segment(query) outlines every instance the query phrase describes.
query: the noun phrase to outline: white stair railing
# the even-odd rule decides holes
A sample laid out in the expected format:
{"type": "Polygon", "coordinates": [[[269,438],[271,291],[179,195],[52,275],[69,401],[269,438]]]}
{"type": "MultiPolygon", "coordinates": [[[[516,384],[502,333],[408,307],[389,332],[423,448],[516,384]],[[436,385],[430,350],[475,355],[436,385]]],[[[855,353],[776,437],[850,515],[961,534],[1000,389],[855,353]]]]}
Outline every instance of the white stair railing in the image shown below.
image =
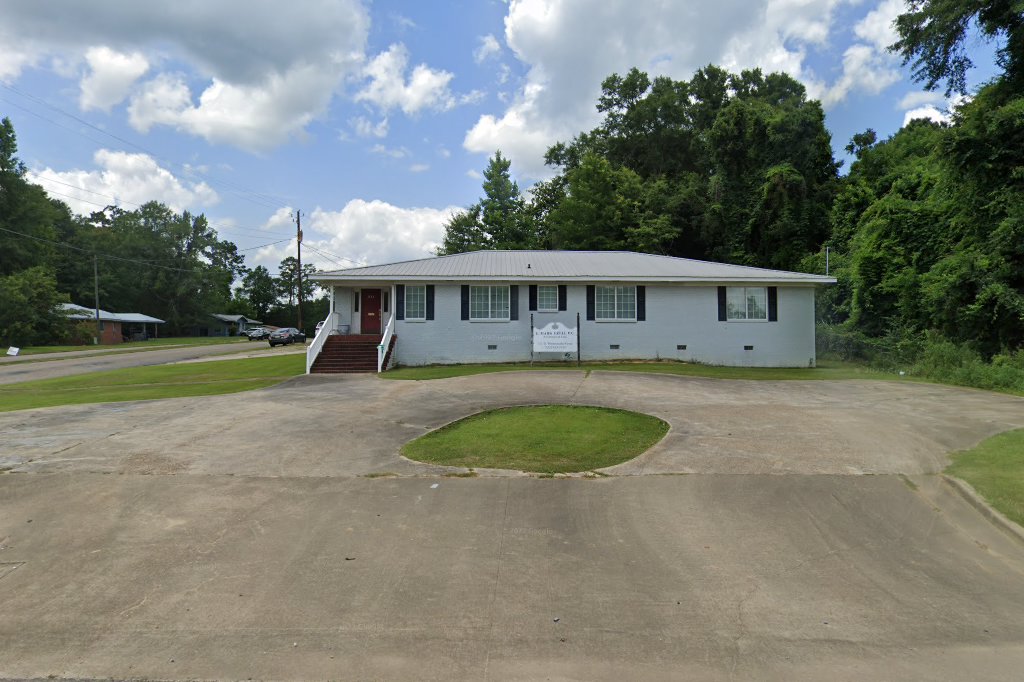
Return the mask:
{"type": "Polygon", "coordinates": [[[386,369],[383,365],[393,335],[394,327],[394,316],[392,313],[386,326],[380,343],[377,349],[377,372],[379,373],[386,369]]]}
{"type": "Polygon", "coordinates": [[[329,334],[337,328],[338,317],[339,313],[333,312],[328,315],[320,329],[316,334],[312,342],[307,346],[306,355],[306,374],[309,374],[314,363],[321,351],[329,334]]]}

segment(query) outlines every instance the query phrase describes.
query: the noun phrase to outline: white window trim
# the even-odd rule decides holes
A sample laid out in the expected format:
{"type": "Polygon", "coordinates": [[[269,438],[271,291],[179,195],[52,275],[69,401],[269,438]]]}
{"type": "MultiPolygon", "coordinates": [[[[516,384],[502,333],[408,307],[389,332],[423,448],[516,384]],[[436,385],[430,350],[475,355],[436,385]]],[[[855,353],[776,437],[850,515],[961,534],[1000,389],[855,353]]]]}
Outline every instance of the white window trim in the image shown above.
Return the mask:
{"type": "MultiPolygon", "coordinates": [[[[747,289],[759,288],[764,290],[765,294],[765,318],[729,318],[728,303],[726,309],[726,321],[729,323],[765,323],[769,321],[768,300],[768,286],[755,287],[737,286],[727,286],[726,296],[728,301],[728,290],[737,288],[746,290],[747,289]]],[[[744,293],[744,300],[746,300],[746,296],[744,293]]]]}
{"type": "Polygon", "coordinates": [[[511,321],[511,298],[510,285],[493,285],[481,284],[479,285],[470,285],[470,289],[469,293],[470,299],[470,317],[469,321],[476,323],[499,323],[511,321]],[[473,288],[488,288],[488,308],[490,312],[491,302],[490,298],[491,294],[490,290],[494,288],[503,288],[507,290],[507,299],[509,303],[509,314],[503,318],[495,317],[473,317],[473,288]]]}
{"type": "Polygon", "coordinates": [[[403,300],[403,312],[406,322],[426,322],[426,309],[427,305],[426,296],[426,285],[418,284],[411,285],[405,285],[403,300]],[[408,305],[409,292],[411,288],[421,288],[423,291],[423,317],[410,317],[408,313],[408,305]]]}
{"type": "Polygon", "coordinates": [[[634,323],[638,321],[636,315],[637,311],[636,285],[596,285],[594,294],[595,302],[595,321],[601,323],[634,323]],[[616,313],[618,310],[618,287],[633,288],[633,318],[628,318],[624,317],[604,318],[598,316],[597,295],[597,290],[601,288],[609,288],[614,289],[616,298],[615,303],[616,313]]]}
{"type": "Polygon", "coordinates": [[[537,285],[537,310],[534,312],[543,313],[555,313],[559,312],[559,307],[558,285],[537,285]],[[540,287],[555,288],[555,302],[553,308],[541,308],[540,297],[540,287]]]}

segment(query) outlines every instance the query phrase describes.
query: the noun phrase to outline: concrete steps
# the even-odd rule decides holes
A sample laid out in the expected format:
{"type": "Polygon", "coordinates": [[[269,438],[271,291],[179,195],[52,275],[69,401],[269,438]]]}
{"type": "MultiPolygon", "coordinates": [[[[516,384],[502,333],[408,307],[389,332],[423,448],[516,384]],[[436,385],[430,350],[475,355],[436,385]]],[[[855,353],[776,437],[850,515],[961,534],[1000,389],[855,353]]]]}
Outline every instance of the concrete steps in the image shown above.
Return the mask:
{"type": "Polygon", "coordinates": [[[328,337],[320,353],[311,368],[311,373],[373,373],[377,371],[377,347],[381,339],[380,335],[334,335],[328,337]]]}

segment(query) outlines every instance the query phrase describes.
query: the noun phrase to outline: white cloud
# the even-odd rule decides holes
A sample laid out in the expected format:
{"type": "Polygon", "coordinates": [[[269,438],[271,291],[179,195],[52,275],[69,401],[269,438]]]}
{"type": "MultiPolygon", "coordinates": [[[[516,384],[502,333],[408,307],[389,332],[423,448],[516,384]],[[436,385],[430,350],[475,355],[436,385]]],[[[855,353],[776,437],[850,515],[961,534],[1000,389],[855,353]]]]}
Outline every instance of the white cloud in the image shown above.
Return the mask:
{"type": "Polygon", "coordinates": [[[855,25],[854,34],[863,41],[871,44],[876,50],[883,52],[900,38],[894,24],[897,17],[908,9],[905,0],[882,0],[875,9],[871,11],[860,21],[855,25]]]}
{"type": "Polygon", "coordinates": [[[949,123],[952,119],[952,112],[957,108],[970,101],[972,97],[957,94],[948,99],[938,95],[939,102],[944,102],[945,106],[941,110],[934,99],[926,100],[922,98],[915,103],[914,98],[904,97],[900,104],[901,108],[905,105],[911,107],[904,115],[903,125],[905,126],[913,120],[920,119],[925,119],[940,123],[949,123]],[[915,104],[924,104],[916,107],[915,104]],[[930,104],[925,102],[935,102],[930,104]]]}
{"type": "Polygon", "coordinates": [[[107,205],[125,205],[129,210],[151,200],[160,201],[175,211],[192,210],[213,205],[220,201],[217,193],[204,182],[185,183],[146,154],[121,152],[101,149],[94,154],[94,161],[99,170],[58,171],[48,168],[32,172],[31,179],[63,201],[76,213],[87,215],[107,205]]]}
{"type": "Polygon", "coordinates": [[[294,137],[301,137],[305,126],[327,109],[338,74],[318,65],[299,65],[284,74],[271,74],[259,85],[236,85],[215,79],[200,95],[197,102],[193,102],[192,94],[182,75],[162,74],[144,84],[132,98],[128,110],[130,124],[141,132],[148,132],[154,125],[164,125],[202,137],[213,143],[226,143],[252,151],[268,150],[294,137]]]}
{"type": "Polygon", "coordinates": [[[266,220],[262,228],[266,230],[270,230],[289,225],[293,222],[294,209],[290,206],[280,208],[266,220]]]}
{"type": "Polygon", "coordinates": [[[82,110],[98,109],[108,111],[125,99],[135,82],[147,72],[150,66],[148,60],[139,52],[124,54],[103,46],[87,49],[85,56],[90,71],[80,81],[80,90],[79,105],[82,110]]]}
{"type": "Polygon", "coordinates": [[[479,38],[480,45],[474,50],[473,55],[474,59],[477,64],[481,64],[490,57],[498,55],[501,51],[500,45],[493,34],[488,34],[479,38]]]}
{"type": "Polygon", "coordinates": [[[69,65],[86,63],[89,71],[81,83],[81,107],[108,109],[122,100],[147,65],[157,73],[132,100],[131,123],[141,131],[163,124],[213,142],[232,144],[248,150],[264,150],[301,133],[310,121],[322,114],[344,77],[355,75],[362,66],[369,27],[368,10],[360,0],[308,0],[290,7],[284,22],[277,0],[247,0],[243,2],[124,2],[68,3],[58,0],[35,0],[25,3],[5,2],[0,30],[0,80],[14,81],[26,67],[48,62],[55,73],[68,77],[69,65]]]}
{"type": "Polygon", "coordinates": [[[482,174],[478,171],[474,169],[469,169],[466,173],[467,177],[478,180],[483,178],[482,174]]]}
{"type": "Polygon", "coordinates": [[[936,107],[929,105],[915,108],[905,112],[903,124],[905,126],[913,120],[920,119],[925,119],[940,123],[948,123],[950,119],[949,115],[940,111],[936,107]]]}
{"type": "MultiPolygon", "coordinates": [[[[454,206],[441,209],[429,208],[402,208],[379,200],[369,201],[357,199],[350,201],[341,211],[329,211],[318,208],[311,212],[304,224],[304,244],[308,243],[317,249],[360,262],[372,264],[430,257],[443,239],[444,225],[459,208],[454,206]]],[[[260,250],[254,258],[255,262],[275,267],[285,255],[294,254],[294,241],[286,245],[277,245],[260,250]]],[[[314,263],[321,269],[335,269],[345,266],[304,249],[303,260],[314,263]]]]}
{"type": "Polygon", "coordinates": [[[828,106],[843,100],[855,89],[872,94],[878,94],[891,85],[900,80],[900,74],[891,56],[868,45],[858,43],[851,46],[845,51],[843,58],[843,74],[835,84],[824,92],[821,99],[824,105],[828,106]]]}
{"type": "Polygon", "coordinates": [[[401,43],[396,43],[372,59],[364,70],[370,82],[356,94],[355,99],[372,103],[382,110],[387,111],[398,108],[408,115],[413,115],[426,108],[442,111],[453,108],[457,103],[448,86],[454,75],[447,71],[432,69],[425,64],[419,64],[413,68],[407,80],[405,76],[409,60],[408,50],[401,43]]]}
{"type": "Polygon", "coordinates": [[[446,159],[451,157],[451,151],[442,145],[441,147],[439,147],[437,152],[440,157],[446,159]]]}
{"type": "Polygon", "coordinates": [[[940,92],[922,91],[909,92],[901,99],[897,105],[897,109],[909,109],[918,107],[925,104],[936,104],[945,101],[945,97],[940,92]]]}
{"type": "Polygon", "coordinates": [[[472,153],[491,154],[499,148],[512,159],[515,172],[531,179],[545,178],[552,172],[543,165],[543,153],[556,141],[568,141],[572,136],[597,124],[599,116],[595,108],[602,80],[612,73],[624,74],[635,65],[650,74],[688,80],[699,67],[713,62],[733,71],[757,66],[766,71],[784,70],[807,85],[810,96],[828,95],[831,104],[857,89],[875,93],[891,84],[898,75],[888,54],[882,54],[866,36],[889,17],[892,0],[864,9],[866,15],[854,30],[859,48],[845,55],[846,71],[831,85],[808,67],[808,54],[834,51],[840,7],[859,4],[862,0],[719,0],[714,3],[661,1],[645,8],[630,0],[510,0],[505,21],[504,43],[526,70],[520,87],[510,96],[497,93],[504,109],[483,114],[464,136],[463,146],[472,153]]]}
{"type": "Polygon", "coordinates": [[[420,173],[428,171],[431,167],[427,164],[417,163],[418,164],[413,164],[409,167],[409,171],[413,173],[420,173]]]}
{"type": "Polygon", "coordinates": [[[369,152],[397,159],[403,158],[409,156],[410,152],[406,147],[400,147],[390,148],[378,143],[372,147],[369,152]]]}
{"type": "Polygon", "coordinates": [[[383,138],[387,136],[389,128],[389,122],[386,116],[378,122],[374,123],[362,115],[351,120],[350,123],[358,136],[363,137],[372,137],[383,138]]]}

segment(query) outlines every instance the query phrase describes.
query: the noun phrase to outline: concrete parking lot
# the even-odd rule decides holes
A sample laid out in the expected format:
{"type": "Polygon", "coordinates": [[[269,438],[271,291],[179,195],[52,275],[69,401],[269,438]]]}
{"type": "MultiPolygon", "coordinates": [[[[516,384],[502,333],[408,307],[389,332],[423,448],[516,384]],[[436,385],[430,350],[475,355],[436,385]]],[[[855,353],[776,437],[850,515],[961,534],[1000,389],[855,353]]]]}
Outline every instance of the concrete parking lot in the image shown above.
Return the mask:
{"type": "Polygon", "coordinates": [[[990,393],[899,382],[744,382],[602,372],[529,372],[418,382],[383,381],[373,377],[304,377],[263,391],[205,398],[57,408],[0,415],[0,531],[0,677],[367,679],[1015,679],[1024,664],[1024,547],[984,519],[936,476],[949,452],[1024,423],[1024,400],[990,393]],[[403,460],[397,452],[402,442],[448,421],[492,406],[551,402],[604,405],[647,411],[671,423],[669,436],[647,453],[596,478],[544,479],[488,470],[473,479],[445,478],[446,469],[403,460]]]}

